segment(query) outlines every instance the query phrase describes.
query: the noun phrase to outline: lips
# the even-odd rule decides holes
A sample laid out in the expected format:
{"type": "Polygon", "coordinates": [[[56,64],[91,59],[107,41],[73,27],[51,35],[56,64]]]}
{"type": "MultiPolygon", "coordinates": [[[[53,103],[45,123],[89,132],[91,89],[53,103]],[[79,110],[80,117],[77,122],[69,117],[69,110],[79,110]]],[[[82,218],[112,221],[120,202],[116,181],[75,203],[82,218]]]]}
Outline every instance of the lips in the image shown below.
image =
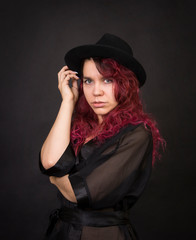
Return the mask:
{"type": "Polygon", "coordinates": [[[107,104],[104,102],[99,101],[101,102],[92,102],[93,107],[96,108],[101,108],[105,106],[107,104]]]}

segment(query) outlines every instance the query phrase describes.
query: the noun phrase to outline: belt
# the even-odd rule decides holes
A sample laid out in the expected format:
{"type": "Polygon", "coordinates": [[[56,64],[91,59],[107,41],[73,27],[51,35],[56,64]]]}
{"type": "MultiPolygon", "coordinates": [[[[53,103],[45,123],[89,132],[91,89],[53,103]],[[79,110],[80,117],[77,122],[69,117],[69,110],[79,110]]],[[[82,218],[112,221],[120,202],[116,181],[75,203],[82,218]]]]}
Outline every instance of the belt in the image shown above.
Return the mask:
{"type": "Polygon", "coordinates": [[[52,212],[50,216],[50,223],[47,231],[47,235],[50,235],[56,223],[59,219],[63,221],[68,223],[75,224],[83,226],[99,227],[103,227],[119,225],[124,225],[129,224],[129,222],[128,213],[123,211],[108,211],[88,210],[84,210],[76,208],[72,208],[62,207],[61,209],[57,209],[52,212]]]}

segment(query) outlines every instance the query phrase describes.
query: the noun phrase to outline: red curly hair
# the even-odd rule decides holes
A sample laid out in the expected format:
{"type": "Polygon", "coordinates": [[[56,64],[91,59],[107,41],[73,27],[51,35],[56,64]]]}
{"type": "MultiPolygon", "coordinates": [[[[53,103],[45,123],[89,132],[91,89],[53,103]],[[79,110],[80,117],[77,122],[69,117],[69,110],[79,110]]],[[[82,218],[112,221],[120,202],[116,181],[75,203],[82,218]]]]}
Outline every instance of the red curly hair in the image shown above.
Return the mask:
{"type": "Polygon", "coordinates": [[[146,129],[150,128],[152,133],[153,139],[153,155],[152,164],[154,164],[156,158],[160,158],[160,154],[159,152],[160,144],[164,149],[165,141],[161,136],[154,120],[150,118],[148,114],[144,113],[142,104],[139,95],[139,83],[136,76],[132,71],[121,65],[113,59],[107,58],[103,59],[97,58],[93,58],[97,68],[101,75],[114,81],[114,92],[116,100],[118,104],[114,109],[107,114],[103,116],[103,123],[99,124],[97,116],[87,102],[84,95],[83,90],[83,84],[81,80],[81,83],[79,93],[79,98],[76,104],[75,111],[73,117],[71,135],[71,140],[76,154],[85,141],[89,137],[96,136],[95,140],[97,144],[98,143],[103,143],[105,139],[109,138],[119,132],[121,128],[129,124],[137,125],[138,124],[143,123],[146,129]]]}

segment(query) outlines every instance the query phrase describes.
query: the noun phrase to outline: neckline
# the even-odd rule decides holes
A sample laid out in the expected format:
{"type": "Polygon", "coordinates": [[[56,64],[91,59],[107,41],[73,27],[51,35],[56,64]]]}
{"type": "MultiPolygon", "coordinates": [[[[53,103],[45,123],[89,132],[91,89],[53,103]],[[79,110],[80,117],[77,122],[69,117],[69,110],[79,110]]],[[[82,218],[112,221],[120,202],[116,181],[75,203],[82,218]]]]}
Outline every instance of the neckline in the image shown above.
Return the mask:
{"type": "Polygon", "coordinates": [[[84,143],[83,146],[87,144],[92,142],[95,138],[91,138],[91,139],[84,143]]]}

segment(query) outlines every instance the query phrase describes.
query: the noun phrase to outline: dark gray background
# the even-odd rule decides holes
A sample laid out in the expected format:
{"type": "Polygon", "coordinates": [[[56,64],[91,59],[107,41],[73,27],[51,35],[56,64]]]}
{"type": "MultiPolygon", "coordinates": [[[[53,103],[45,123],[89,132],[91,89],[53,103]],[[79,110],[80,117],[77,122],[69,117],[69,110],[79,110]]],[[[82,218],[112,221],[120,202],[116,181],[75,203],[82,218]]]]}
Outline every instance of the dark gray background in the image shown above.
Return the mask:
{"type": "Polygon", "coordinates": [[[56,188],[50,184],[48,178],[40,173],[38,166],[38,153],[55,119],[60,105],[61,99],[57,86],[57,73],[64,64],[63,58],[66,51],[75,46],[90,43],[94,43],[106,32],[118,35],[131,44],[135,57],[142,63],[146,70],[148,77],[147,82],[141,90],[146,109],[157,120],[161,132],[167,142],[167,149],[161,161],[156,164],[149,184],[145,192],[132,211],[132,220],[142,239],[147,240],[195,239],[194,221],[195,201],[193,194],[194,186],[195,158],[195,71],[195,13],[195,1],[169,0],[158,1],[132,0],[128,1],[122,0],[69,1],[52,0],[48,1],[8,1],[1,4],[1,76],[1,182],[1,225],[1,239],[14,239],[29,240],[40,239],[47,225],[50,211],[59,206],[56,197],[56,188]]]}

